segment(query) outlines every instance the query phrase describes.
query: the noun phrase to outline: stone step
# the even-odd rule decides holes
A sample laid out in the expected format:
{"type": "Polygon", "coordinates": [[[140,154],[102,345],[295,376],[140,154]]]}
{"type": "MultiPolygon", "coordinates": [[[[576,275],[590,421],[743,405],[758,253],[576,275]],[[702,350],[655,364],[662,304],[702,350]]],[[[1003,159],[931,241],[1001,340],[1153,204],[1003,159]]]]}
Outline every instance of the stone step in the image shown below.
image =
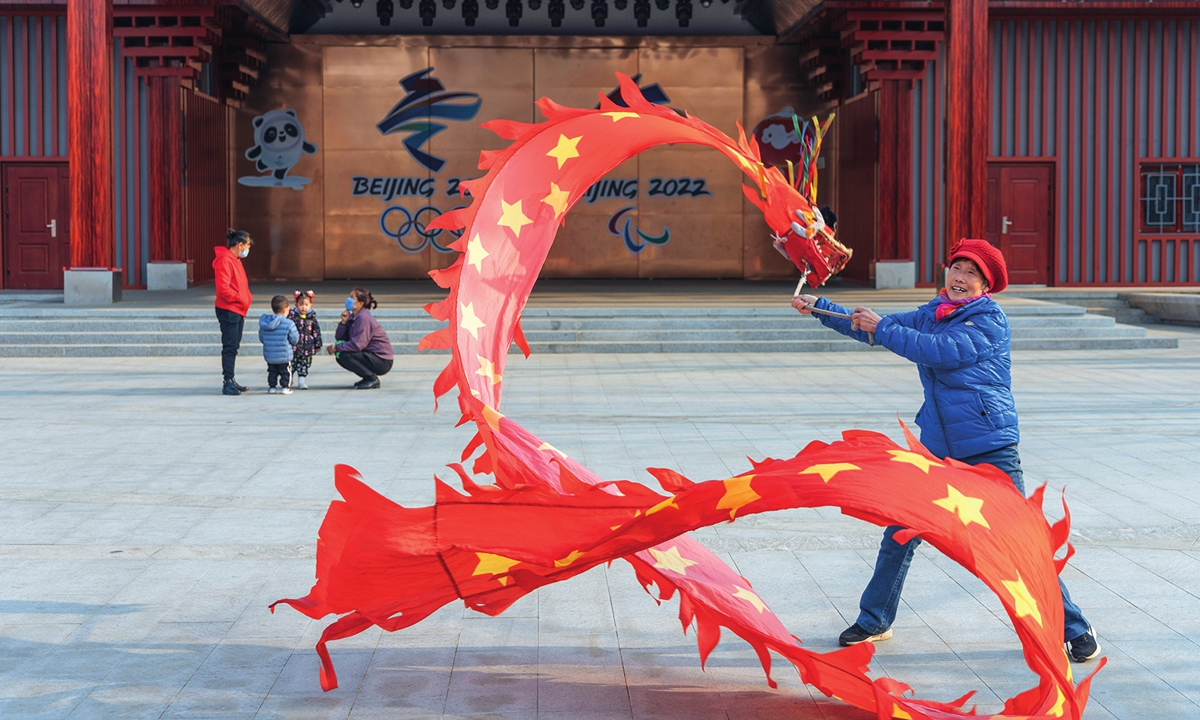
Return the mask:
{"type": "Polygon", "coordinates": [[[1074,293],[1054,293],[1054,300],[1065,305],[1081,307],[1090,315],[1113,317],[1117,323],[1135,325],[1156,324],[1160,322],[1158,318],[1137,307],[1131,307],[1123,293],[1112,292],[1074,293]]]}
{"type": "Polygon", "coordinates": [[[1081,297],[1076,299],[1064,300],[1063,304],[1081,307],[1090,312],[1095,309],[1108,309],[1110,310],[1128,307],[1125,301],[1118,298],[1114,296],[1081,297]]]}
{"type": "MultiPolygon", "coordinates": [[[[593,342],[531,343],[531,352],[543,354],[584,353],[635,353],[834,352],[873,349],[861,343],[842,338],[838,340],[818,340],[734,342],[657,342],[623,343],[593,342]]],[[[75,345],[31,345],[0,345],[0,357],[88,357],[219,356],[220,346],[207,344],[75,345]]],[[[1093,350],[1175,348],[1179,346],[1173,338],[1074,338],[1013,340],[1013,350],[1020,351],[1051,350],[1093,350]]],[[[395,345],[397,356],[416,353],[416,344],[395,345]]],[[[243,357],[248,359],[254,356],[243,347],[243,357]]],[[[514,346],[509,353],[520,352],[514,346]]],[[[433,354],[449,354],[446,350],[433,354]]]]}
{"type": "MultiPolygon", "coordinates": [[[[734,327],[690,327],[678,328],[653,326],[610,329],[585,325],[554,330],[525,329],[525,336],[530,343],[602,342],[606,343],[673,342],[793,341],[843,339],[842,335],[815,323],[794,323],[786,327],[778,328],[750,326],[734,327]]],[[[134,329],[117,332],[80,331],[76,332],[16,332],[0,330],[0,345],[146,345],[169,344],[220,344],[220,336],[216,328],[209,327],[202,330],[177,332],[134,329]]],[[[1137,327],[1110,324],[1106,326],[1063,326],[1051,325],[1013,328],[1013,339],[1113,337],[1145,337],[1145,330],[1137,327]]],[[[398,345],[419,343],[428,331],[400,331],[388,329],[389,338],[398,345]]],[[[256,333],[246,332],[241,345],[246,348],[260,346],[256,333]]]]}
{"type": "MultiPolygon", "coordinates": [[[[799,317],[789,306],[700,308],[655,307],[643,308],[527,308],[521,323],[534,352],[550,353],[585,352],[789,352],[863,349],[867,347],[821,326],[815,319],[799,317]]],[[[169,355],[214,355],[219,353],[219,331],[211,310],[198,308],[160,309],[107,308],[82,310],[60,307],[0,308],[0,356],[169,355]]],[[[1088,349],[1173,346],[1176,341],[1147,338],[1144,328],[1118,324],[1112,315],[1088,314],[1082,306],[1037,301],[1019,303],[1006,308],[1013,331],[1013,349],[1088,349]]],[[[422,337],[443,326],[418,308],[382,309],[375,313],[392,340],[398,354],[415,353],[422,337]]],[[[241,354],[252,358],[262,353],[253,316],[246,325],[241,354]]],[[[325,321],[326,342],[331,341],[338,311],[318,309],[325,321]]],[[[879,306],[878,311],[885,314],[911,308],[879,306]]]]}
{"type": "Polygon", "coordinates": [[[1178,340],[1174,338],[1153,338],[1142,335],[1137,337],[1062,338],[1058,339],[1013,339],[1011,349],[1020,351],[1033,350],[1095,350],[1126,349],[1169,349],[1178,348],[1178,340]]]}
{"type": "MultiPolygon", "coordinates": [[[[627,318],[696,317],[700,318],[795,317],[797,313],[785,303],[777,307],[692,307],[524,308],[524,319],[573,317],[580,318],[627,318]]],[[[120,307],[102,308],[74,308],[50,304],[44,307],[0,308],[0,321],[42,319],[68,319],[90,321],[132,319],[171,319],[216,322],[212,308],[163,308],[155,309],[120,307]]],[[[1009,318],[1052,315],[1059,316],[1084,315],[1083,306],[1042,302],[1007,305],[1004,309],[1009,318]]],[[[388,319],[433,320],[420,308],[381,308],[372,312],[382,322],[388,319]]],[[[319,309],[318,318],[324,325],[335,325],[341,310],[319,309]]],[[[911,311],[916,305],[879,305],[872,308],[882,314],[911,311]]],[[[252,310],[247,319],[247,325],[255,324],[261,313],[252,310]]]]}
{"type": "Polygon", "coordinates": [[[1088,308],[1088,314],[1102,315],[1114,318],[1115,322],[1123,324],[1136,325],[1158,324],[1160,319],[1139,308],[1133,308],[1126,306],[1116,308],[1088,308]]]}
{"type": "MultiPolygon", "coordinates": [[[[817,322],[794,314],[780,317],[727,318],[723,317],[596,317],[522,318],[522,326],[526,332],[601,330],[653,331],[658,330],[717,330],[746,328],[787,331],[809,327],[820,327],[817,322]]],[[[120,320],[96,320],[60,319],[0,320],[0,333],[45,333],[50,334],[73,333],[108,333],[114,336],[131,333],[206,333],[218,331],[216,320],[174,320],[157,318],[131,319],[120,320]]],[[[1016,331],[1026,328],[1043,327],[1111,328],[1116,321],[1110,316],[1081,314],[1065,316],[1035,316],[1010,318],[1010,325],[1016,331]]],[[[396,332],[431,332],[446,325],[430,318],[422,320],[391,319],[383,318],[379,323],[390,334],[396,332]]],[[[247,335],[257,334],[257,325],[246,324],[245,331],[247,335]]],[[[333,337],[335,325],[322,328],[324,336],[333,337]]]]}

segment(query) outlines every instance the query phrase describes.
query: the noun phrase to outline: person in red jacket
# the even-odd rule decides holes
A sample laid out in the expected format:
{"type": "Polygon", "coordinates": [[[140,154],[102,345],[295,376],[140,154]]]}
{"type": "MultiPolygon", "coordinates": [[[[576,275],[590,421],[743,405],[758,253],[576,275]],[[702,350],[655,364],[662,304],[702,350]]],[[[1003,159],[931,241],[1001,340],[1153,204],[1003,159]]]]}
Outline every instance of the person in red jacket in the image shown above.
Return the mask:
{"type": "Polygon", "coordinates": [[[222,345],[223,395],[239,395],[248,389],[234,381],[235,362],[243,332],[244,322],[253,298],[248,286],[245,270],[241,259],[247,256],[253,243],[249,233],[239,230],[230,230],[226,235],[226,246],[218,246],[214,248],[215,257],[213,262],[216,296],[215,302],[216,314],[221,329],[222,345]]]}

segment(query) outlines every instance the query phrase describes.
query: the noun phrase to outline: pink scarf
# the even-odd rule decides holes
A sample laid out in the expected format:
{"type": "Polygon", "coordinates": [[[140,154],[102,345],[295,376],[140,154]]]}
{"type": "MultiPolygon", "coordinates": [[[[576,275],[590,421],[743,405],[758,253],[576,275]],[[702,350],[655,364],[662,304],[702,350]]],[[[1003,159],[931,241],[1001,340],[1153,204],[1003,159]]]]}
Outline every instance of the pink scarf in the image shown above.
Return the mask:
{"type": "Polygon", "coordinates": [[[936,319],[938,322],[949,316],[960,307],[980,299],[990,297],[990,293],[985,293],[976,297],[957,300],[950,299],[945,288],[940,291],[938,298],[939,304],[935,311],[936,319]]]}

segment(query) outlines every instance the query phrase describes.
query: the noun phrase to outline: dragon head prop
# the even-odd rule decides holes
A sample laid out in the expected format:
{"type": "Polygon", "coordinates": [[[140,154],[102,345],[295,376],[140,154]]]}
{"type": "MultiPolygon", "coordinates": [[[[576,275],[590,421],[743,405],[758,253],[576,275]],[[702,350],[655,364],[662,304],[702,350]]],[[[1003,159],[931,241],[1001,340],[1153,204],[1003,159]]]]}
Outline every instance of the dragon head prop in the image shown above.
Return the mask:
{"type": "Polygon", "coordinates": [[[801,271],[801,283],[817,287],[845,267],[853,252],[837,240],[816,206],[817,180],[817,161],[822,140],[833,118],[831,114],[823,125],[814,118],[801,129],[797,116],[792,116],[794,132],[801,147],[801,161],[798,169],[788,163],[789,178],[784,178],[781,167],[764,165],[758,143],[752,136],[749,143],[739,125],[739,150],[748,155],[754,166],[743,162],[742,167],[755,182],[755,187],[743,186],[745,196],[761,210],[767,223],[774,232],[774,247],[801,271]]]}

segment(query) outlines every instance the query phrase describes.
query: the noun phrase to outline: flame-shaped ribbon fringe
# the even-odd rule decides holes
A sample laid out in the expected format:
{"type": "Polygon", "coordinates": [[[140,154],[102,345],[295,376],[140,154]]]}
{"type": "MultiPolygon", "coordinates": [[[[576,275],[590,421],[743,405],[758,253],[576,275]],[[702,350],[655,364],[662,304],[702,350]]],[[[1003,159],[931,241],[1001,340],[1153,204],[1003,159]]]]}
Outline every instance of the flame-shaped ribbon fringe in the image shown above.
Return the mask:
{"type": "MultiPolygon", "coordinates": [[[[661,600],[680,594],[680,618],[686,630],[695,621],[702,664],[726,627],[755,647],[769,680],[771,650],[793,663],[803,679],[826,694],[885,718],[948,718],[969,715],[961,708],[971,693],[949,703],[915,699],[899,680],[869,678],[870,642],[824,654],[804,650],[745,579],[685,533],[749,514],[799,507],[833,506],[870,523],[908,527],[897,540],[919,536],[976,575],[999,597],[1022,643],[1025,657],[1040,683],[1006,702],[1002,716],[1081,718],[1092,677],[1075,687],[1061,638],[1063,622],[1057,575],[1067,560],[1053,557],[1068,537],[1069,516],[1051,526],[1041,511],[1043,487],[1026,500],[1000,470],[934,457],[905,430],[907,449],[876,433],[849,430],[838,443],[813,442],[790,460],[765,459],[737,477],[695,483],[669,469],[650,469],[668,495],[629,481],[606,481],[497,411],[508,349],[514,341],[529,355],[518,320],[562,217],[594,181],[626,159],[651,147],[674,142],[709,145],[735,161],[756,185],[747,191],[778,235],[786,235],[797,210],[811,214],[811,206],[775,168],[765,168],[740,130],[738,142],[699,120],[647,102],[627,76],[619,76],[625,108],[602,96],[600,109],[571,109],[542,98],[543,124],[492,121],[486,126],[513,142],[506,150],[483,153],[480,165],[488,174],[466,184],[475,202],[436,220],[442,228],[467,230],[452,248],[462,253],[453,266],[430,274],[450,295],[425,309],[450,325],[425,337],[420,347],[452,350],[451,362],[434,383],[437,397],[457,386],[462,422],[475,422],[479,432],[462,453],[463,462],[475,455],[472,472],[494,475],[495,484],[481,485],[455,463],[465,495],[439,481],[433,507],[403,508],[368,488],[350,466],[338,465],[335,483],[344,500],[331,503],[317,545],[317,583],[304,598],[281,600],[314,619],[338,615],[317,644],[324,690],[338,685],[326,643],[378,626],[390,632],[409,627],[457,598],[475,610],[495,616],[528,592],[620,557],[632,563],[643,586],[657,585],[661,600]]],[[[821,283],[849,257],[825,230],[810,240],[789,235],[789,254],[816,285],[821,283]]]]}

